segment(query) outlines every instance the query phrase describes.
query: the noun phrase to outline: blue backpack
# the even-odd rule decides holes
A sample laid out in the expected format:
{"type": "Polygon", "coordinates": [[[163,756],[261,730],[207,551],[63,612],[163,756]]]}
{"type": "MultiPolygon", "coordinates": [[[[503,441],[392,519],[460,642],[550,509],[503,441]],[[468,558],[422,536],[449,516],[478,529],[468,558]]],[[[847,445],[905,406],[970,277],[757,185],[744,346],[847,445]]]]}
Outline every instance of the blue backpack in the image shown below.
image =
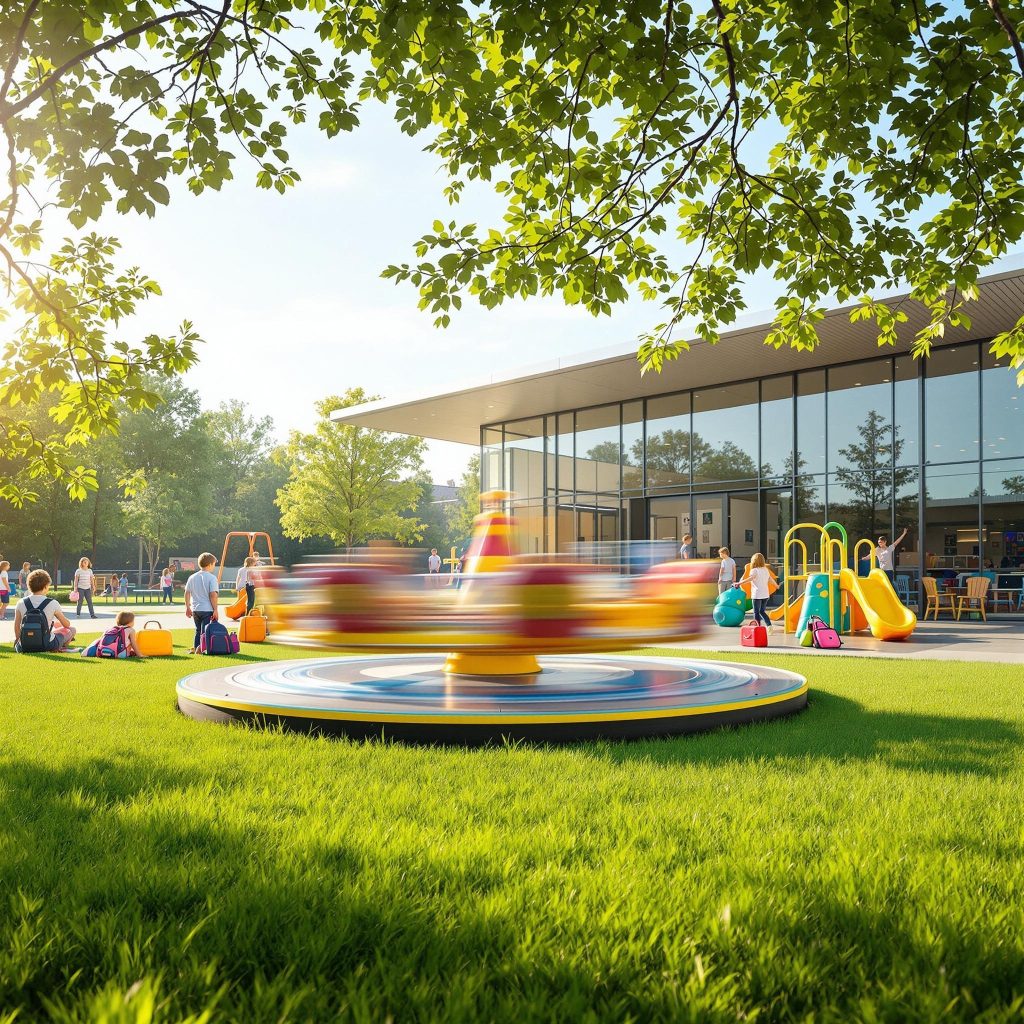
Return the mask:
{"type": "Polygon", "coordinates": [[[218,621],[211,620],[203,629],[200,648],[202,654],[211,655],[228,655],[239,651],[237,635],[229,633],[228,629],[218,621]]]}

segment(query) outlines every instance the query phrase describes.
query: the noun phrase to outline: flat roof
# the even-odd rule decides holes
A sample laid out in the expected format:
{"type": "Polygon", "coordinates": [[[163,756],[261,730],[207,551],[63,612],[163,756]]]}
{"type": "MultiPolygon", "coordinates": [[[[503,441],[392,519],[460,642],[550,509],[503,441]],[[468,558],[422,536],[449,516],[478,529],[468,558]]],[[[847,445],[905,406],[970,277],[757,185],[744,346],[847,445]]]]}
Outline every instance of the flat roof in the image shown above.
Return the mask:
{"type": "MultiPolygon", "coordinates": [[[[637,344],[595,351],[585,358],[569,357],[520,369],[511,375],[497,375],[449,392],[380,400],[334,412],[332,420],[398,433],[477,445],[481,425],[532,417],[567,410],[624,401],[864,359],[888,353],[909,353],[914,335],[929,322],[925,306],[903,294],[882,301],[907,314],[907,322],[899,325],[894,347],[878,347],[876,326],[870,321],[849,322],[853,304],[828,311],[818,328],[821,344],[812,352],[801,352],[786,346],[777,350],[764,344],[771,319],[723,332],[718,345],[691,339],[690,348],[659,372],[642,375],[636,358],[637,344]]],[[[943,345],[989,338],[1013,327],[1024,313],[1024,267],[979,278],[979,299],[968,306],[971,328],[946,328],[943,345]]]]}

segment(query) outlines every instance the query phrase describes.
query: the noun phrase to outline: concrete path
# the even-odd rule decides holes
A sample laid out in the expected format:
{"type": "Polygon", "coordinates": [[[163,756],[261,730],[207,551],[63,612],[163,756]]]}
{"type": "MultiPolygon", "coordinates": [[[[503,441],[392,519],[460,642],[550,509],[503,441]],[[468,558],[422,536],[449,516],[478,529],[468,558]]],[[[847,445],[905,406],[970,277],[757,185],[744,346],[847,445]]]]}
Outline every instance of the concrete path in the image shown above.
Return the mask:
{"type": "MultiPolygon", "coordinates": [[[[145,603],[136,605],[130,602],[122,604],[95,604],[97,619],[91,620],[85,607],[81,618],[74,613],[74,605],[70,609],[65,601],[62,605],[63,611],[81,634],[102,632],[114,624],[118,612],[123,609],[133,611],[136,616],[136,626],[140,628],[148,620],[160,621],[162,628],[177,629],[192,628],[191,620],[184,615],[184,603],[179,599],[174,605],[145,603]]],[[[11,604],[6,620],[0,622],[0,644],[10,644],[13,640],[14,603],[11,604]]]]}
{"type": "MultiPolygon", "coordinates": [[[[963,661],[993,662],[1024,665],[1024,620],[1000,619],[986,623],[974,622],[937,621],[920,622],[908,640],[887,642],[875,639],[868,633],[844,636],[842,652],[815,651],[800,647],[795,634],[784,635],[779,631],[770,635],[768,652],[805,653],[821,656],[854,656],[878,658],[902,658],[914,660],[963,661]]],[[[682,649],[737,653],[750,653],[752,649],[739,646],[739,628],[730,629],[712,625],[708,633],[702,640],[670,645],[682,649]]]]}

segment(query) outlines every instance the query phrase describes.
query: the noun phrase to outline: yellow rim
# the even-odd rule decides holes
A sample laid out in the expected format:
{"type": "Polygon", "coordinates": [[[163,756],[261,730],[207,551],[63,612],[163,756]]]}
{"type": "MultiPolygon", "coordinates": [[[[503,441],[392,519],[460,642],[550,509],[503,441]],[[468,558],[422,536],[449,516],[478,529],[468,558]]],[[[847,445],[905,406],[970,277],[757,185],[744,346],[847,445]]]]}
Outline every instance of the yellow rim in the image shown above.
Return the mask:
{"type": "Polygon", "coordinates": [[[188,700],[209,706],[269,715],[279,715],[303,718],[362,721],[382,721],[406,724],[545,724],[640,720],[682,717],[719,713],[765,706],[789,700],[807,693],[808,685],[807,680],[796,690],[769,697],[711,705],[660,710],[594,712],[584,714],[519,715],[396,715],[384,712],[341,712],[318,709],[302,709],[271,705],[256,705],[244,702],[183,692],[179,683],[177,689],[178,695],[188,700]]]}

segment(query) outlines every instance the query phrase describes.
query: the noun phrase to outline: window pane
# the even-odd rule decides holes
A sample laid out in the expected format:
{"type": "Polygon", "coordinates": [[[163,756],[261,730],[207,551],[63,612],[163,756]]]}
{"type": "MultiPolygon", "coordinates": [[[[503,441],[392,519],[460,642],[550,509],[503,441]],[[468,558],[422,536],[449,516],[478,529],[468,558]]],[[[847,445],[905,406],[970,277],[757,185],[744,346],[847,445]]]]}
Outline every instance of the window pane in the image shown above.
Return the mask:
{"type": "Polygon", "coordinates": [[[761,446],[761,476],[768,478],[791,478],[793,471],[793,445],[794,439],[793,416],[793,378],[788,377],[772,378],[762,381],[761,388],[760,430],[761,446]]]}
{"type": "Polygon", "coordinates": [[[838,522],[846,528],[851,546],[861,539],[875,539],[880,535],[890,536],[892,516],[892,472],[881,474],[864,473],[847,470],[829,477],[828,492],[828,519],[838,522]]]}
{"type": "Polygon", "coordinates": [[[622,487],[624,492],[640,493],[643,485],[643,402],[632,402],[623,404],[622,447],[622,487]]]}
{"type": "MultiPolygon", "coordinates": [[[[985,560],[994,568],[1012,571],[1024,568],[1024,460],[991,462],[985,464],[983,476],[984,486],[984,523],[983,540],[985,560]]],[[[998,580],[1000,586],[1021,586],[1022,578],[998,580]]]]}
{"type": "Polygon", "coordinates": [[[828,372],[828,424],[829,468],[834,472],[844,471],[858,478],[876,478],[887,473],[892,463],[891,405],[892,401],[891,381],[892,369],[890,360],[886,359],[848,366],[831,368],[828,372]]]}
{"type": "Polygon", "coordinates": [[[825,525],[825,477],[805,475],[797,478],[796,485],[796,521],[815,523],[825,525]]]}
{"type": "Polygon", "coordinates": [[[1024,455],[1024,391],[1016,385],[1016,372],[1009,369],[1009,359],[998,360],[987,350],[983,354],[983,368],[982,378],[983,396],[984,458],[1015,456],[1024,455]]]}
{"type": "MultiPolygon", "coordinates": [[[[557,488],[559,493],[571,492],[574,487],[574,436],[573,413],[564,413],[557,416],[556,450],[557,454],[557,488]]],[[[564,542],[560,531],[559,536],[559,543],[564,542]]]]}
{"type": "Polygon", "coordinates": [[[677,487],[688,489],[690,478],[690,399],[688,393],[649,400],[647,404],[648,423],[647,428],[646,458],[647,488],[660,488],[677,487]]]}
{"type": "Polygon", "coordinates": [[[502,465],[502,427],[486,427],[481,430],[482,443],[481,466],[481,490],[485,491],[503,488],[502,465]]]}
{"type": "Polygon", "coordinates": [[[508,488],[519,498],[542,497],[544,492],[544,421],[542,417],[512,422],[505,424],[505,442],[508,488]]]}
{"type": "Polygon", "coordinates": [[[537,502],[530,503],[512,502],[512,512],[515,523],[518,550],[524,554],[537,554],[544,551],[545,526],[543,503],[537,502]]]}
{"type": "Polygon", "coordinates": [[[796,469],[797,475],[826,473],[825,430],[825,372],[820,370],[800,373],[797,377],[797,454],[796,469]]]}
{"type": "Polygon", "coordinates": [[[619,473],[620,435],[619,427],[620,407],[616,405],[578,411],[576,418],[576,491],[618,491],[620,486],[619,473]]]}
{"type": "Polygon", "coordinates": [[[899,356],[894,360],[895,448],[895,465],[917,465],[919,461],[920,430],[919,411],[920,406],[919,377],[920,362],[908,356],[899,356]]]}
{"type": "Polygon", "coordinates": [[[693,394],[693,464],[694,484],[723,481],[736,482],[746,486],[757,486],[758,432],[758,390],[756,381],[704,390],[693,394]]]}
{"type": "Polygon", "coordinates": [[[963,461],[978,458],[979,451],[978,366],[978,346],[971,344],[935,350],[926,362],[925,401],[926,423],[926,461],[933,463],[963,461]]]}
{"type": "Polygon", "coordinates": [[[977,466],[951,465],[931,468],[926,473],[927,496],[925,541],[926,569],[934,570],[932,574],[942,575],[941,570],[965,569],[976,570],[979,566],[978,509],[979,476],[977,466]]]}

